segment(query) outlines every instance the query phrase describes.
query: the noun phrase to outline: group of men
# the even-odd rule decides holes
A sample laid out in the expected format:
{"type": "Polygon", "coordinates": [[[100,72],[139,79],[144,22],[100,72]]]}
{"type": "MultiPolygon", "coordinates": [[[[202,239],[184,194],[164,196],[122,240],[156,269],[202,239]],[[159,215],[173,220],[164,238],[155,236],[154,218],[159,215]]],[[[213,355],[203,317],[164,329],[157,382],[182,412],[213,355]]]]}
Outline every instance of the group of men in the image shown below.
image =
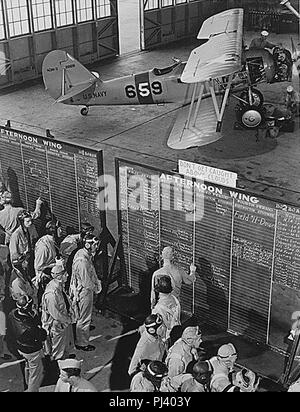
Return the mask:
{"type": "MultiPolygon", "coordinates": [[[[0,310],[0,355],[5,360],[5,334],[7,325],[15,347],[11,352],[25,363],[24,375],[27,391],[37,393],[42,383],[45,371],[43,359],[47,357],[58,365],[59,373],[54,392],[97,392],[95,386],[81,376],[82,362],[76,358],[75,349],[89,352],[96,348],[89,344],[94,296],[101,292],[101,283],[94,267],[94,257],[99,251],[99,240],[94,234],[94,227],[87,222],[81,224],[81,233],[72,233],[62,239],[60,223],[53,214],[36,230],[34,221],[40,217],[42,200],[37,199],[35,211],[31,212],[13,206],[9,192],[4,190],[0,197],[0,241],[0,299],[8,298],[12,304],[6,320],[2,306],[0,310]],[[8,284],[9,294],[7,298],[5,288],[8,284]]],[[[191,262],[189,274],[175,265],[175,254],[172,246],[166,246],[161,253],[162,267],[153,273],[150,294],[151,311],[139,329],[140,337],[129,364],[128,373],[131,379],[130,392],[256,392],[261,380],[256,373],[248,369],[237,370],[237,351],[233,343],[225,343],[218,348],[215,356],[207,357],[202,345],[202,332],[198,324],[186,325],[181,323],[181,305],[180,300],[182,284],[192,285],[196,278],[196,266],[191,262]]]]}
{"type": "Polygon", "coordinates": [[[205,360],[205,351],[201,348],[202,338],[202,333],[198,325],[187,326],[181,325],[180,310],[180,295],[182,283],[191,284],[196,280],[196,268],[194,264],[190,264],[190,274],[186,273],[174,264],[174,253],[172,247],[168,246],[163,249],[162,254],[163,266],[153,274],[150,298],[152,311],[150,315],[146,318],[140,330],[141,335],[130,362],[128,373],[131,377],[130,392],[231,392],[235,391],[252,392],[257,390],[259,383],[259,377],[253,372],[249,370],[243,370],[233,375],[234,366],[237,358],[237,351],[232,343],[221,345],[215,357],[205,360]]]}
{"type": "Polygon", "coordinates": [[[94,234],[94,227],[88,222],[81,223],[81,233],[73,233],[63,238],[61,224],[52,212],[41,222],[43,199],[37,199],[35,211],[31,212],[13,205],[11,193],[1,185],[0,200],[0,294],[1,299],[0,316],[0,355],[4,360],[10,357],[6,350],[6,343],[11,353],[25,362],[24,377],[28,392],[38,391],[45,374],[44,357],[55,363],[76,357],[74,350],[91,351],[96,348],[89,344],[94,296],[101,292],[102,287],[94,266],[94,257],[99,252],[100,241],[94,234]]]}

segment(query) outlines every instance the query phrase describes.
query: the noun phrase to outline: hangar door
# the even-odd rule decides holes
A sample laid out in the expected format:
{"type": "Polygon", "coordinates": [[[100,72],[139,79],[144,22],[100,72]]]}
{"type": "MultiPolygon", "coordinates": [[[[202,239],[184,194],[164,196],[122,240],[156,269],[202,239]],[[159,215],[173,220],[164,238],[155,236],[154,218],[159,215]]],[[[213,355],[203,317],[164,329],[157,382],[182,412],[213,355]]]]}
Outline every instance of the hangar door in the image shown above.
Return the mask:
{"type": "Polygon", "coordinates": [[[119,54],[122,55],[134,52],[140,51],[141,47],[141,30],[140,26],[141,16],[140,0],[118,0],[118,9],[119,43],[119,54]]]}
{"type": "Polygon", "coordinates": [[[145,50],[182,39],[196,36],[200,28],[203,21],[210,16],[227,9],[227,1],[221,0],[141,0],[143,4],[142,48],[145,50]]]}
{"type": "Polygon", "coordinates": [[[193,286],[183,285],[181,296],[182,310],[189,314],[194,314],[201,319],[218,325],[223,329],[281,350],[287,350],[284,338],[289,329],[292,314],[300,308],[300,272],[299,259],[300,237],[300,208],[272,200],[257,194],[188,178],[175,173],[156,169],[126,161],[121,159],[117,161],[119,226],[122,240],[127,278],[127,282],[136,293],[144,293],[144,299],[149,299],[150,291],[146,293],[144,285],[149,285],[153,271],[157,269],[162,247],[173,246],[177,264],[187,272],[192,261],[197,267],[197,277],[193,286]]]}
{"type": "Polygon", "coordinates": [[[58,49],[65,50],[85,65],[110,57],[115,56],[119,53],[118,34],[117,0],[0,0],[0,87],[23,82],[32,79],[40,77],[43,59],[51,50],[58,49]]]}

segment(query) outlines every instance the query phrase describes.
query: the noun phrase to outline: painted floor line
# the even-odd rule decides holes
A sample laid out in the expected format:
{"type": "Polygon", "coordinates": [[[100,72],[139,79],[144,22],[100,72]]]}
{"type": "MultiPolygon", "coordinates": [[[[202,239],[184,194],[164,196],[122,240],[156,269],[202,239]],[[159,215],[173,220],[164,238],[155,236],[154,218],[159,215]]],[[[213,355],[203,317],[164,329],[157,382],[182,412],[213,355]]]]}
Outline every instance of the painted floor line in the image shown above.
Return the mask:
{"type": "Polygon", "coordinates": [[[111,366],[112,365],[111,361],[110,363],[106,365],[102,365],[94,368],[90,370],[85,372],[86,373],[90,374],[95,373],[96,373],[111,366]]]}
{"type": "Polygon", "coordinates": [[[14,361],[10,362],[7,362],[0,365],[0,369],[6,368],[12,366],[13,366],[20,363],[26,361],[23,359],[14,361]]]}
{"type": "Polygon", "coordinates": [[[110,341],[116,340],[125,336],[127,336],[137,332],[140,329],[138,328],[133,330],[132,330],[123,334],[116,336],[108,340],[107,342],[112,342],[110,341]]]}
{"type": "Polygon", "coordinates": [[[95,336],[91,336],[89,337],[89,341],[92,341],[97,339],[103,336],[102,334],[95,336]]]}

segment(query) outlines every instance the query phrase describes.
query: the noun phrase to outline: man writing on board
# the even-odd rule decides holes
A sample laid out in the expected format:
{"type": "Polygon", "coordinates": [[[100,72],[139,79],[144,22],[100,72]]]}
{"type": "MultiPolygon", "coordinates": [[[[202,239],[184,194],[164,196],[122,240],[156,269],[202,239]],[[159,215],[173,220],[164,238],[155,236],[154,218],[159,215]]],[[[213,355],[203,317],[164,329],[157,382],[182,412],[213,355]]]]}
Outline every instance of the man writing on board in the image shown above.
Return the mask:
{"type": "Polygon", "coordinates": [[[173,290],[172,289],[172,294],[179,300],[182,283],[189,285],[193,283],[196,278],[195,274],[196,270],[196,266],[193,264],[190,265],[190,273],[188,274],[182,269],[173,263],[174,253],[172,247],[166,246],[162,252],[163,266],[159,269],[153,273],[151,289],[151,294],[150,298],[151,302],[151,309],[156,305],[157,297],[155,291],[155,286],[158,282],[158,279],[162,276],[170,276],[173,290]]]}

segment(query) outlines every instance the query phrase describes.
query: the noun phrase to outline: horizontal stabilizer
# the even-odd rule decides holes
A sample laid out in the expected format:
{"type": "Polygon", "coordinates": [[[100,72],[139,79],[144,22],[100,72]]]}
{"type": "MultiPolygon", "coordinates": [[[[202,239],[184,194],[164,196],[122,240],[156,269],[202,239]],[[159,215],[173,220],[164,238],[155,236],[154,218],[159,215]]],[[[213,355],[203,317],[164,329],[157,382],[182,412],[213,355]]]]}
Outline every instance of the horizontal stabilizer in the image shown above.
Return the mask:
{"type": "Polygon", "coordinates": [[[55,102],[58,103],[62,103],[75,96],[78,94],[83,92],[90,88],[96,81],[96,79],[93,81],[89,81],[83,84],[81,84],[74,86],[70,89],[69,89],[67,93],[59,97],[55,102]]]}

